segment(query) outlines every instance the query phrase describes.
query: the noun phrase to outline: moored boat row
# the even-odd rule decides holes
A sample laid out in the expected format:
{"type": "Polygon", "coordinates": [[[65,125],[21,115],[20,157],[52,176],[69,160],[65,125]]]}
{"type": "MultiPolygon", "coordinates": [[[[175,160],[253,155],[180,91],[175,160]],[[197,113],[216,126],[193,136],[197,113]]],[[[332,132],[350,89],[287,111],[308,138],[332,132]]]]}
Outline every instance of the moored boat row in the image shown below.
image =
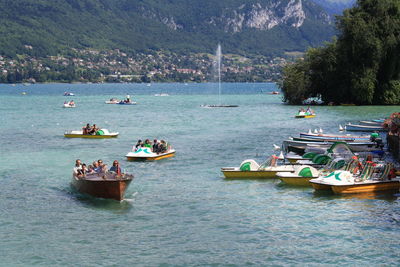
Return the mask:
{"type": "MultiPolygon", "coordinates": [[[[300,133],[300,137],[293,137],[283,142],[283,152],[279,157],[275,155],[259,166],[255,160],[244,160],[239,167],[225,167],[220,170],[226,178],[253,178],[258,179],[263,178],[278,178],[284,183],[291,185],[312,187],[316,190],[329,190],[337,194],[350,194],[394,190],[400,190],[400,177],[396,177],[396,170],[392,162],[382,161],[382,156],[385,152],[382,139],[377,132],[370,135],[326,134],[320,128],[320,131],[300,133]],[[299,149],[301,153],[294,153],[291,148],[299,149]]],[[[381,121],[361,121],[360,126],[367,129],[377,131],[384,129],[381,121]]],[[[279,149],[279,146],[274,145],[275,149],[279,149]]]]}

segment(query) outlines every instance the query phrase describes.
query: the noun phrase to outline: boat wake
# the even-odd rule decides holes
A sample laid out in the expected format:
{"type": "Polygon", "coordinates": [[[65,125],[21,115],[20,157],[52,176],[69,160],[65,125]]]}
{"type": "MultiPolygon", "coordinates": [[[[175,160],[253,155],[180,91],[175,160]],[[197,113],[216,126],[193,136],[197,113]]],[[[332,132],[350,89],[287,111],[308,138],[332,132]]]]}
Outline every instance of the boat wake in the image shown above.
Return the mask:
{"type": "Polygon", "coordinates": [[[121,202],[125,202],[132,203],[135,201],[135,198],[138,193],[139,192],[135,192],[131,194],[130,198],[125,197],[121,202]]]}

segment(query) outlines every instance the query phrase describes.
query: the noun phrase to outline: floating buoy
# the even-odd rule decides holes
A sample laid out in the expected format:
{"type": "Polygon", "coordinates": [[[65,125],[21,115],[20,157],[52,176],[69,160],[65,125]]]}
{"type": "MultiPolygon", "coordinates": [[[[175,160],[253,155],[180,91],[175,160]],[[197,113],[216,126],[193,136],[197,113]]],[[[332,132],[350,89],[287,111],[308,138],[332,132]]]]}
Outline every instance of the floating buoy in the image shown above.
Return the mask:
{"type": "Polygon", "coordinates": [[[344,129],[340,124],[339,127],[339,131],[344,131],[344,129]]]}
{"type": "Polygon", "coordinates": [[[319,129],[319,133],[323,133],[323,131],[321,127],[319,129]]]}
{"type": "Polygon", "coordinates": [[[309,129],[308,134],[312,134],[311,129],[309,129]]]}
{"type": "Polygon", "coordinates": [[[316,128],[314,131],[315,134],[318,134],[318,130],[316,128]]]}

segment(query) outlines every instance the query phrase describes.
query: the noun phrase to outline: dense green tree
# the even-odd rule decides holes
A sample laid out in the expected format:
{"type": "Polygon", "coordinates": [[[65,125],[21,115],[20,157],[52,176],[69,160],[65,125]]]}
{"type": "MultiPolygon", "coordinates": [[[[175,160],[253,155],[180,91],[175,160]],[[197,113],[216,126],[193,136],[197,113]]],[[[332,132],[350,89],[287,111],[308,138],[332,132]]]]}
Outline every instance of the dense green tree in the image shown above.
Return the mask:
{"type": "Polygon", "coordinates": [[[345,11],[343,15],[337,18],[337,27],[339,32],[338,39],[320,48],[307,50],[304,60],[285,70],[284,78],[292,79],[299,74],[299,68],[304,75],[299,82],[308,81],[306,87],[302,86],[297,89],[302,93],[296,93],[296,83],[283,81],[282,86],[286,101],[290,103],[299,103],[298,96],[307,97],[321,96],[325,102],[365,104],[400,104],[400,0],[358,0],[354,7],[345,11]]]}

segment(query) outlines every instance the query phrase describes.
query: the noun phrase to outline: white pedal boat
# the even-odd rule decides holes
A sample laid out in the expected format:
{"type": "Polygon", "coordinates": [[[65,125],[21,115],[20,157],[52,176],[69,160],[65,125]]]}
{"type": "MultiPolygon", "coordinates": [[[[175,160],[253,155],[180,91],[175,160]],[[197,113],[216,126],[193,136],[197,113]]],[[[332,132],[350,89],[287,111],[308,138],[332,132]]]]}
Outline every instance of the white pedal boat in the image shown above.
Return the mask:
{"type": "Polygon", "coordinates": [[[171,149],[163,153],[153,153],[150,148],[146,147],[142,147],[138,149],[139,150],[129,152],[126,156],[127,160],[132,161],[137,161],[154,160],[158,160],[166,158],[173,157],[174,156],[176,151],[173,149],[171,149]]]}

